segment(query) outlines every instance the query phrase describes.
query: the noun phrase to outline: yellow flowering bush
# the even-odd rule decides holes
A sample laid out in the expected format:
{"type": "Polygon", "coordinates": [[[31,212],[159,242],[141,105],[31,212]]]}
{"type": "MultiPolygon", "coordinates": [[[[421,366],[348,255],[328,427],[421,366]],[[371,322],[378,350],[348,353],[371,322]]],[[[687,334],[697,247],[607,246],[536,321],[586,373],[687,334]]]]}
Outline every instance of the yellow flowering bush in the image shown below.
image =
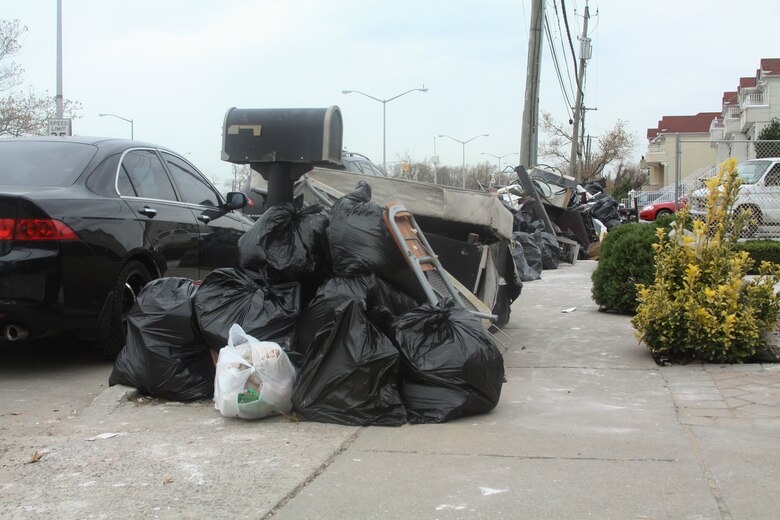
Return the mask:
{"type": "Polygon", "coordinates": [[[663,356],[678,360],[698,360],[716,362],[741,362],[766,347],[764,333],[774,328],[780,311],[780,298],[773,288],[780,279],[780,267],[763,261],[756,277],[745,279],[753,264],[746,251],[738,251],[735,246],[740,233],[751,217],[749,212],[733,213],[734,202],[739,190],[740,180],[735,169],[736,161],[732,159],[720,165],[718,174],[707,182],[708,193],[705,218],[692,222],[691,232],[685,229],[690,216],[685,207],[677,213],[677,219],[668,235],[661,229],[657,230],[658,242],[654,244],[656,273],[652,286],[637,285],[637,313],[632,320],[638,336],[656,357],[663,356]]]}

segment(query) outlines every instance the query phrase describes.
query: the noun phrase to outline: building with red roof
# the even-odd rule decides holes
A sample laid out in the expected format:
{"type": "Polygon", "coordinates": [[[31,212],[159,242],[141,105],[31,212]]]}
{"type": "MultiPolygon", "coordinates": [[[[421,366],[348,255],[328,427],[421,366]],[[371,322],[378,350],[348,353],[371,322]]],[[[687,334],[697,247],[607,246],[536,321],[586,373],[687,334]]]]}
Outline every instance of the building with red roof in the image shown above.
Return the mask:
{"type": "Polygon", "coordinates": [[[654,186],[664,186],[673,185],[676,178],[682,179],[690,175],[699,173],[730,157],[736,157],[739,161],[754,158],[753,144],[758,138],[761,130],[769,124],[773,118],[780,117],[780,58],[763,58],[754,75],[738,78],[736,90],[722,93],[721,112],[700,112],[695,115],[677,116],[663,116],[656,127],[647,129],[648,149],[644,159],[644,165],[649,171],[649,183],[654,186]],[[676,171],[678,138],[680,142],[680,169],[679,178],[676,171]]]}

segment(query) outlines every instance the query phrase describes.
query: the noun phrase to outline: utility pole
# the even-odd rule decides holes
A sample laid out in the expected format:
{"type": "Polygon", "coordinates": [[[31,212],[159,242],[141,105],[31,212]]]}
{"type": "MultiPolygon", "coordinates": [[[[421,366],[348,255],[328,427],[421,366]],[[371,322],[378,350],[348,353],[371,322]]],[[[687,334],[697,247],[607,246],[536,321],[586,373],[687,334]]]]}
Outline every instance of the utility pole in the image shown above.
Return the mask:
{"type": "Polygon", "coordinates": [[[574,118],[572,128],[572,137],[570,161],[571,174],[579,184],[582,180],[581,170],[577,167],[577,160],[579,153],[579,128],[583,110],[584,84],[586,61],[590,59],[591,51],[590,41],[587,31],[590,14],[588,5],[586,0],[583,29],[582,35],[580,38],[580,56],[579,69],[577,79],[577,90],[576,101],[574,109],[574,118]]]}
{"type": "Polygon", "coordinates": [[[521,136],[520,163],[528,168],[533,167],[537,161],[538,139],[538,122],[540,71],[542,47],[542,35],[545,4],[545,0],[532,0],[528,50],[526,84],[521,136]]]}
{"type": "Polygon", "coordinates": [[[62,71],[62,0],[57,0],[57,25],[56,36],[57,40],[56,49],[57,54],[56,61],[56,90],[57,90],[55,99],[56,103],[56,117],[61,120],[63,116],[63,94],[62,71]]]}
{"type": "Polygon", "coordinates": [[[590,171],[591,153],[591,136],[589,135],[584,136],[585,140],[585,166],[586,170],[590,171]]]}

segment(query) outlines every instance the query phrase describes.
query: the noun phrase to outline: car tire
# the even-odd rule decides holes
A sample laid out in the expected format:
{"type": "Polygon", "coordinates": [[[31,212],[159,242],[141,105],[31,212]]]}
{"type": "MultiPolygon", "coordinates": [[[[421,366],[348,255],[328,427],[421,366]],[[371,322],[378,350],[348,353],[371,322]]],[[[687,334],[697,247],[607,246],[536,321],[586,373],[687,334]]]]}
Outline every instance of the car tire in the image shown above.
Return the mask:
{"type": "Polygon", "coordinates": [[[153,278],[144,264],[134,260],[128,262],[120,272],[113,290],[109,322],[109,333],[105,340],[95,343],[93,347],[96,354],[102,358],[114,360],[125,345],[127,329],[127,315],[134,304],[139,291],[153,278]]]}
{"type": "Polygon", "coordinates": [[[664,216],[673,214],[671,213],[673,212],[667,209],[659,209],[655,216],[655,219],[657,219],[664,216]]]}

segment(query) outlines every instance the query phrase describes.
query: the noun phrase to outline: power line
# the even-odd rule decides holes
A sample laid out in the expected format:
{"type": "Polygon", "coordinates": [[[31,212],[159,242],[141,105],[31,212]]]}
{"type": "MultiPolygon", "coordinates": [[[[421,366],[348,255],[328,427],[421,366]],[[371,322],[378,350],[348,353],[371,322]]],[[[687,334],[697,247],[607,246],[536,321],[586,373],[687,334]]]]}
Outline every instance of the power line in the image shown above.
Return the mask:
{"type": "Polygon", "coordinates": [[[576,59],[573,59],[572,64],[572,69],[569,69],[569,63],[567,57],[566,49],[564,45],[563,36],[563,31],[561,27],[561,19],[558,10],[557,2],[553,0],[555,14],[556,16],[558,33],[561,37],[560,39],[560,43],[565,64],[565,68],[569,81],[569,86],[572,92],[574,91],[574,83],[571,76],[570,70],[574,70],[576,77],[576,59]]]}
{"type": "Polygon", "coordinates": [[[566,89],[560,69],[560,65],[555,46],[552,40],[552,35],[549,23],[549,19],[545,13],[544,21],[545,33],[547,37],[547,41],[551,51],[552,60],[560,88],[566,104],[567,112],[571,118],[571,110],[572,104],[571,99],[566,89]]]}
{"type": "Polygon", "coordinates": [[[565,0],[561,0],[561,4],[565,26],[571,52],[575,65],[575,69],[574,71],[575,75],[575,79],[579,84],[579,79],[577,75],[576,64],[577,57],[573,46],[573,42],[568,21],[567,13],[566,9],[565,0]]]}

